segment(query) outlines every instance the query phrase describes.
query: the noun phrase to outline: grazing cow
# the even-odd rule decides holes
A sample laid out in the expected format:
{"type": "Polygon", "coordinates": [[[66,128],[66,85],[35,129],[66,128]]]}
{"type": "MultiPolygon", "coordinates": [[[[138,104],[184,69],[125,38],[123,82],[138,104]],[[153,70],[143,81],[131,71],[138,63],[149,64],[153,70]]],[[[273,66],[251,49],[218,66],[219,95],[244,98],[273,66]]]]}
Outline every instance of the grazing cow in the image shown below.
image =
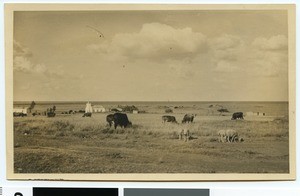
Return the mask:
{"type": "Polygon", "coordinates": [[[228,130],[220,130],[218,133],[219,138],[219,142],[228,142],[230,143],[235,142],[239,142],[237,141],[241,142],[244,141],[243,138],[239,138],[237,131],[230,129],[226,129],[228,130]]]}
{"type": "Polygon", "coordinates": [[[47,112],[47,117],[55,117],[56,113],[52,112],[47,112]]]}
{"type": "Polygon", "coordinates": [[[243,112],[236,112],[234,113],[233,114],[231,120],[241,119],[245,119],[243,117],[243,112]]]}
{"type": "Polygon", "coordinates": [[[88,112],[90,113],[84,113],[82,117],[91,117],[92,115],[92,113],[88,112]]]}
{"type": "Polygon", "coordinates": [[[183,118],[182,123],[187,123],[185,122],[190,123],[191,122],[192,123],[194,119],[194,117],[197,115],[195,114],[185,114],[185,116],[183,118]]]}
{"type": "Polygon", "coordinates": [[[132,126],[132,124],[128,119],[127,114],[121,113],[114,113],[113,115],[113,119],[115,130],[119,124],[120,127],[124,127],[125,128],[129,126],[132,126]]]}
{"type": "Polygon", "coordinates": [[[179,140],[184,139],[185,142],[189,141],[190,137],[190,133],[188,129],[184,128],[184,130],[183,128],[179,134],[179,140]]]}
{"type": "Polygon", "coordinates": [[[110,127],[114,124],[114,114],[110,114],[106,116],[106,120],[108,123],[110,127]]]}
{"type": "Polygon", "coordinates": [[[168,122],[177,123],[176,118],[173,116],[166,115],[162,116],[162,121],[163,123],[168,122]]]}
{"type": "Polygon", "coordinates": [[[226,135],[228,143],[229,142],[234,142],[238,141],[238,135],[237,131],[231,129],[227,129],[229,130],[226,130],[226,135]]]}

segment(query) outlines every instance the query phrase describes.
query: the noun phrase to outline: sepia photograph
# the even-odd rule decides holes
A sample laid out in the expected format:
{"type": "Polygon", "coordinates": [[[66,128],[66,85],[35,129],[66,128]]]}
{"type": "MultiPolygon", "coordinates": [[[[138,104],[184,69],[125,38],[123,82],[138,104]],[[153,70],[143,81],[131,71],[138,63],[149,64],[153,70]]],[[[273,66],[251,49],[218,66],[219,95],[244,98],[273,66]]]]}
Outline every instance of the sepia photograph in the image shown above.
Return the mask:
{"type": "Polygon", "coordinates": [[[295,5],[111,5],[5,4],[6,93],[7,179],[38,179],[124,181],[192,181],[221,180],[295,180],[295,174],[295,5]]]}

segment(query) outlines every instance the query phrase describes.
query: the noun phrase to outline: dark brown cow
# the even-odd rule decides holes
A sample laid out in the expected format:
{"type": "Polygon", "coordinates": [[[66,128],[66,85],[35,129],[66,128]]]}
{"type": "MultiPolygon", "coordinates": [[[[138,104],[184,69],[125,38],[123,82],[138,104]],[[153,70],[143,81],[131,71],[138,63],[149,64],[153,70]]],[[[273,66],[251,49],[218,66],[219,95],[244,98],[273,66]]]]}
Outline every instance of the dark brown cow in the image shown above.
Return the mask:
{"type": "Polygon", "coordinates": [[[177,123],[176,118],[173,116],[166,115],[162,116],[162,121],[163,123],[168,122],[177,123]]]}
{"type": "Polygon", "coordinates": [[[114,114],[110,114],[106,116],[106,120],[108,123],[110,127],[114,124],[114,114]]]}
{"type": "Polygon", "coordinates": [[[113,116],[113,120],[115,129],[118,127],[116,126],[124,127],[124,128],[132,126],[132,124],[128,119],[127,114],[121,113],[114,113],[113,116]]]}
{"type": "Polygon", "coordinates": [[[90,113],[84,113],[82,117],[91,117],[92,115],[92,113],[88,112],[90,113]]]}
{"type": "Polygon", "coordinates": [[[192,123],[194,119],[194,117],[197,115],[195,114],[185,114],[185,116],[183,118],[182,123],[190,123],[191,122],[192,123]]]}
{"type": "Polygon", "coordinates": [[[241,119],[245,119],[243,117],[243,112],[236,112],[234,113],[233,114],[231,120],[241,119]]]}

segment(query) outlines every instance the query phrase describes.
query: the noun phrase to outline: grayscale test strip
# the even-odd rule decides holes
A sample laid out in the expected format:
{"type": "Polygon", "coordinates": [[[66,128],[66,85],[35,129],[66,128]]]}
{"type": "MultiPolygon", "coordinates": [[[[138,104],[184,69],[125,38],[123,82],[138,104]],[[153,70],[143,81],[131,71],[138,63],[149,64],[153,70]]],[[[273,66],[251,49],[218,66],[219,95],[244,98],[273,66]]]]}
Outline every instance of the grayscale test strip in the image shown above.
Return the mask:
{"type": "Polygon", "coordinates": [[[59,187],[61,188],[51,187],[34,187],[33,190],[33,196],[79,196],[87,195],[90,196],[118,196],[118,188],[73,188],[69,187],[67,188],[59,187]]]}
{"type": "Polygon", "coordinates": [[[208,189],[152,189],[148,188],[146,189],[140,188],[142,189],[137,189],[131,188],[133,189],[126,189],[125,187],[124,192],[124,196],[209,196],[210,194],[210,190],[208,189]]]}
{"type": "Polygon", "coordinates": [[[0,196],[53,196],[81,196],[85,195],[92,196],[119,196],[119,189],[117,188],[109,188],[87,187],[35,187],[25,186],[23,187],[5,187],[1,188],[1,192],[0,196]]]}
{"type": "Polygon", "coordinates": [[[4,195],[5,196],[81,196],[85,195],[92,196],[210,196],[210,189],[187,189],[183,188],[178,189],[150,188],[101,188],[92,187],[94,188],[86,187],[81,188],[77,187],[10,187],[6,187],[5,186],[3,190],[0,186],[0,196],[4,195]]]}

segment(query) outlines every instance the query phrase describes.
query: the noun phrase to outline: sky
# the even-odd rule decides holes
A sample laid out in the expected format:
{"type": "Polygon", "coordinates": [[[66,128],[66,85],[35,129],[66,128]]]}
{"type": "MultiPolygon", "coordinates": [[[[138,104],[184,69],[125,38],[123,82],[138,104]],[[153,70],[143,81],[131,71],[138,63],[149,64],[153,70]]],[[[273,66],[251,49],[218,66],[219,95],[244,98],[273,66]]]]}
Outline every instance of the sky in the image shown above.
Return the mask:
{"type": "Polygon", "coordinates": [[[278,10],[250,11],[207,11],[195,10],[187,11],[178,11],[19,11],[14,13],[14,53],[13,57],[14,85],[14,101],[167,101],[288,101],[288,33],[287,12],[278,10]]]}

